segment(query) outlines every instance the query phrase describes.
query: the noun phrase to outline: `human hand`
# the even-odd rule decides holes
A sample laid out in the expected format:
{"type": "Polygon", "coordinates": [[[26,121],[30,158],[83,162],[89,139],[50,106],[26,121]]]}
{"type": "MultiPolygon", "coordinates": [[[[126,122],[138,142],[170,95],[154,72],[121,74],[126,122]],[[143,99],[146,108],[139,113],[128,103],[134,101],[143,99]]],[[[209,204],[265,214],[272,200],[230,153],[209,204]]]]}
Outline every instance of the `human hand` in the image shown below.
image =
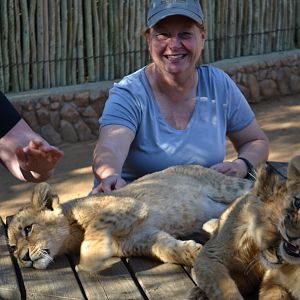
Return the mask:
{"type": "Polygon", "coordinates": [[[247,167],[243,161],[242,161],[234,160],[236,161],[229,162],[225,162],[216,164],[210,167],[212,169],[229,176],[244,178],[247,174],[247,167]]]}
{"type": "Polygon", "coordinates": [[[122,176],[116,175],[111,175],[113,176],[109,176],[101,180],[101,183],[92,190],[91,194],[95,194],[103,192],[110,192],[113,190],[119,189],[127,184],[125,180],[120,177],[122,176]]]}
{"type": "Polygon", "coordinates": [[[63,157],[64,153],[56,147],[50,145],[44,141],[40,139],[35,139],[30,141],[28,145],[24,147],[18,147],[16,150],[16,154],[19,164],[21,170],[25,177],[24,172],[30,172],[32,176],[36,179],[47,179],[51,175],[59,161],[63,157]]]}

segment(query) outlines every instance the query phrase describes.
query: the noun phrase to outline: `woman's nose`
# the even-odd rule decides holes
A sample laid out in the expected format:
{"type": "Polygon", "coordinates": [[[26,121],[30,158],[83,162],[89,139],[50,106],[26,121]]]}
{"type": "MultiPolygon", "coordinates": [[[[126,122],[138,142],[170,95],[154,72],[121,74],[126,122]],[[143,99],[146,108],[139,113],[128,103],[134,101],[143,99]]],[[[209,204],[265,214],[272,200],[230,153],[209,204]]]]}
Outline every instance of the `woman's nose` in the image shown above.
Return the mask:
{"type": "Polygon", "coordinates": [[[178,47],[181,46],[181,39],[176,35],[177,36],[173,36],[169,38],[169,47],[172,48],[178,47]]]}

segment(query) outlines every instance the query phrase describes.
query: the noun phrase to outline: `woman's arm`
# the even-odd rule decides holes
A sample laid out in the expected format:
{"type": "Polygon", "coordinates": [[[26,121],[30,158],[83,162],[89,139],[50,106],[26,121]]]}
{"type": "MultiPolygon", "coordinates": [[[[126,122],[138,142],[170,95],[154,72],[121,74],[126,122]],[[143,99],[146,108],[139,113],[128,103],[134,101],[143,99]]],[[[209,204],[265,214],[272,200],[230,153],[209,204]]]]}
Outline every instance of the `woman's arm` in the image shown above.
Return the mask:
{"type": "Polygon", "coordinates": [[[93,171],[96,178],[101,183],[93,189],[92,193],[103,192],[108,192],[126,185],[126,182],[121,177],[121,173],[124,162],[128,154],[129,148],[135,136],[134,132],[125,126],[115,125],[108,125],[100,128],[99,137],[94,152],[93,167],[93,171]]]}
{"type": "Polygon", "coordinates": [[[43,138],[33,131],[23,119],[20,119],[0,140],[0,158],[2,162],[14,176],[23,181],[39,182],[47,180],[52,174],[57,164],[63,155],[63,152],[57,148],[48,144],[43,138]]]}
{"type": "MultiPolygon", "coordinates": [[[[269,151],[269,142],[267,137],[260,127],[255,119],[247,126],[247,127],[241,130],[234,132],[228,133],[228,137],[233,144],[238,154],[237,157],[242,157],[248,160],[255,168],[268,159],[269,151]]],[[[227,175],[239,177],[245,177],[247,174],[247,166],[245,162],[240,159],[233,160],[235,161],[217,164],[211,167],[216,170],[227,175]]]]}

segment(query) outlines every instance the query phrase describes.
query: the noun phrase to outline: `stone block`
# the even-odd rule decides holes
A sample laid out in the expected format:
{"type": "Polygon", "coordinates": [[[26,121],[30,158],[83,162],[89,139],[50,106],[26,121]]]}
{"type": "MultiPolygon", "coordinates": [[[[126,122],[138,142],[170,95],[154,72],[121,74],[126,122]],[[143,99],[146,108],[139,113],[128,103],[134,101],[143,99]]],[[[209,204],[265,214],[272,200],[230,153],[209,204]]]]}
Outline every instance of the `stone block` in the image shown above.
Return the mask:
{"type": "Polygon", "coordinates": [[[62,108],[61,111],[61,115],[62,119],[63,119],[72,123],[76,123],[80,118],[80,116],[74,103],[65,103],[62,108]]]}
{"type": "Polygon", "coordinates": [[[299,93],[300,91],[300,76],[292,75],[290,78],[290,82],[289,84],[290,88],[290,92],[293,93],[299,93]]]}
{"type": "Polygon", "coordinates": [[[53,145],[57,145],[61,143],[61,141],[62,141],[60,136],[50,124],[48,124],[46,125],[41,127],[41,133],[42,137],[46,139],[49,143],[53,145]]]}
{"type": "Polygon", "coordinates": [[[78,141],[78,137],[75,129],[71,123],[67,121],[63,120],[61,122],[60,132],[62,139],[66,142],[74,143],[78,141]]]}
{"type": "Polygon", "coordinates": [[[260,100],[260,91],[258,82],[255,76],[251,74],[249,74],[248,79],[248,88],[249,88],[252,101],[254,101],[256,102],[260,100]]]}
{"type": "Polygon", "coordinates": [[[98,116],[98,115],[95,111],[91,106],[88,106],[88,107],[84,109],[84,110],[81,114],[83,117],[88,118],[97,118],[98,116]]]}
{"type": "Polygon", "coordinates": [[[267,98],[271,97],[276,96],[279,94],[275,81],[270,79],[265,79],[267,80],[264,80],[259,83],[261,95],[264,97],[262,98],[267,98]]]}
{"type": "Polygon", "coordinates": [[[75,95],[75,99],[74,100],[75,104],[79,107],[85,107],[89,105],[89,92],[81,92],[83,93],[78,93],[75,95]]]}
{"type": "Polygon", "coordinates": [[[92,139],[93,137],[91,130],[86,123],[85,123],[81,120],[79,120],[74,126],[76,130],[79,140],[80,141],[86,141],[92,139]]]}
{"type": "Polygon", "coordinates": [[[36,112],[37,118],[40,125],[45,125],[49,123],[50,119],[50,117],[49,110],[43,107],[39,109],[36,112]]]}
{"type": "Polygon", "coordinates": [[[60,125],[60,120],[61,120],[59,111],[50,111],[50,122],[52,126],[53,126],[56,131],[59,131],[60,125]]]}

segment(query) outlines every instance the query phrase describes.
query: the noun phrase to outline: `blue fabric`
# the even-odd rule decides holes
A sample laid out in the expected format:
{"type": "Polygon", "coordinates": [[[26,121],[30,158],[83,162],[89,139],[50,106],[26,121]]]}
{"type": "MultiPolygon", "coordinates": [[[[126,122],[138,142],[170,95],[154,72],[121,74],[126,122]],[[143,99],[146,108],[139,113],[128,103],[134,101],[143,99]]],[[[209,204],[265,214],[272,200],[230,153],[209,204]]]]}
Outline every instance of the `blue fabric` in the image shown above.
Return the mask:
{"type": "Polygon", "coordinates": [[[246,100],[231,78],[220,69],[204,65],[198,68],[199,76],[196,105],[192,116],[185,130],[179,130],[172,127],[166,122],[155,99],[145,73],[145,67],[125,77],[110,90],[109,98],[99,122],[101,127],[109,125],[120,125],[128,127],[135,133],[135,137],[124,165],[122,175],[125,180],[131,181],[145,174],[161,170],[173,165],[194,164],[199,164],[207,167],[223,161],[226,153],[226,133],[240,130],[248,126],[254,118],[254,114],[246,100]]]}
{"type": "Polygon", "coordinates": [[[2,138],[10,129],[14,127],[21,118],[19,114],[3,93],[0,92],[0,138],[2,138]]]}

